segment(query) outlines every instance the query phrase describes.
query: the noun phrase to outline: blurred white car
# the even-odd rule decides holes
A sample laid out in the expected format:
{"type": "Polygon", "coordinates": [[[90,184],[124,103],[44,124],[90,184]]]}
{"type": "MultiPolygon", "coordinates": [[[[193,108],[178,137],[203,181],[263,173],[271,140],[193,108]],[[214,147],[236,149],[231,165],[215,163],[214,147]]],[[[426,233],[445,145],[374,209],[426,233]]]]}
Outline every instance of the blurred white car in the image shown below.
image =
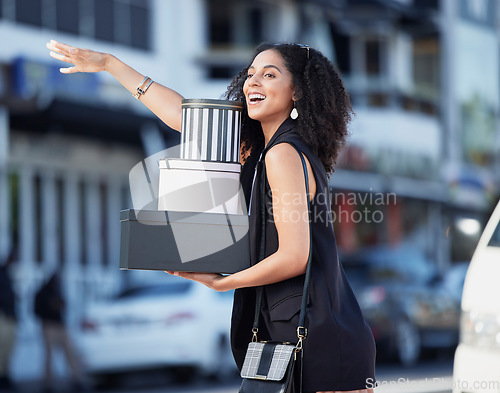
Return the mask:
{"type": "Polygon", "coordinates": [[[453,393],[500,393],[500,242],[500,202],[499,202],[488,223],[479,241],[466,276],[462,300],[462,310],[460,334],[460,342],[455,354],[453,377],[453,393]]]}
{"type": "Polygon", "coordinates": [[[236,369],[230,349],[229,336],[233,292],[219,293],[195,282],[171,276],[167,276],[164,284],[144,286],[127,290],[108,302],[96,304],[89,308],[83,321],[79,344],[88,373],[95,376],[135,370],[168,367],[182,367],[188,369],[196,369],[207,375],[226,375],[236,369]]]}

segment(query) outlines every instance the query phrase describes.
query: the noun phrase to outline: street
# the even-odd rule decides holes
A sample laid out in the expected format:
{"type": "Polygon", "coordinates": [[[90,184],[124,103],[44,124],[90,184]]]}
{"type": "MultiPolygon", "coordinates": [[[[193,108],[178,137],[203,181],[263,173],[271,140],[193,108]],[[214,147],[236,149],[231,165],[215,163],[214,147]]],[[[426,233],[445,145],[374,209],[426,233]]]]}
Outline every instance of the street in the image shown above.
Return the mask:
{"type": "MultiPolygon", "coordinates": [[[[425,360],[413,368],[405,368],[395,363],[383,363],[377,366],[377,381],[368,381],[368,387],[376,387],[375,393],[405,392],[410,393],[450,393],[452,389],[452,364],[453,360],[451,354],[436,360],[425,360]]],[[[124,377],[120,382],[121,387],[99,391],[111,393],[170,393],[236,393],[241,381],[237,375],[224,382],[219,382],[205,378],[194,377],[192,381],[183,383],[175,382],[172,376],[139,375],[124,377]]]]}

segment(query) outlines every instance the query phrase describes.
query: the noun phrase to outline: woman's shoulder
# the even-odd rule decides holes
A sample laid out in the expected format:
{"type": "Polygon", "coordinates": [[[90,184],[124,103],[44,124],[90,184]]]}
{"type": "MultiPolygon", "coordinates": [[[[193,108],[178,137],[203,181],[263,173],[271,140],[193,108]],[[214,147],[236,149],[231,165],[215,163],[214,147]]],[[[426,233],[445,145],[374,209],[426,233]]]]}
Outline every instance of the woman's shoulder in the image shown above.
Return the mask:
{"type": "Polygon", "coordinates": [[[297,129],[297,126],[294,121],[288,120],[282,125],[283,129],[280,133],[278,130],[278,134],[272,141],[271,148],[281,145],[292,145],[296,148],[304,153],[309,156],[312,150],[308,144],[304,141],[297,129]]]}
{"type": "Polygon", "coordinates": [[[300,161],[297,151],[290,143],[282,142],[274,145],[269,148],[266,153],[265,158],[266,167],[270,166],[274,167],[278,167],[285,168],[291,164],[295,163],[300,161]]]}
{"type": "Polygon", "coordinates": [[[281,143],[273,146],[267,151],[264,158],[266,171],[269,181],[274,183],[279,182],[279,183],[296,178],[299,173],[302,172],[302,165],[300,157],[294,147],[287,143],[281,143]]]}
{"type": "Polygon", "coordinates": [[[295,129],[289,131],[279,136],[274,143],[269,149],[266,156],[272,151],[274,151],[273,155],[276,160],[283,158],[282,156],[291,155],[298,157],[297,150],[301,152],[309,162],[319,164],[318,168],[323,167],[319,158],[313,151],[308,144],[304,142],[301,136],[297,133],[295,129]]]}

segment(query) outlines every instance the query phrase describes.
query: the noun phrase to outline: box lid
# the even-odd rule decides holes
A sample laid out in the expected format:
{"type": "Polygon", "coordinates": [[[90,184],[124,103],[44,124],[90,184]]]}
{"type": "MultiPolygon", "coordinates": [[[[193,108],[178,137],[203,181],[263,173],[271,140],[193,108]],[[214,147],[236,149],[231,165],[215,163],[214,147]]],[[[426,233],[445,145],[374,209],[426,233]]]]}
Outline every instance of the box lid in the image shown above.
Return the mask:
{"type": "Polygon", "coordinates": [[[223,109],[227,109],[241,111],[243,106],[242,102],[230,100],[203,99],[183,99],[181,104],[182,108],[202,108],[223,109]]]}
{"type": "Polygon", "coordinates": [[[201,224],[222,225],[241,226],[248,227],[249,223],[248,219],[248,215],[240,214],[209,213],[191,212],[163,211],[155,210],[140,210],[128,209],[120,211],[120,221],[138,221],[145,224],[158,225],[166,224],[167,225],[172,222],[181,222],[187,224],[201,224]]]}
{"type": "Polygon", "coordinates": [[[178,159],[170,158],[161,158],[158,163],[160,169],[194,170],[208,171],[227,172],[240,173],[241,169],[241,164],[232,162],[209,161],[201,160],[178,159]]]}

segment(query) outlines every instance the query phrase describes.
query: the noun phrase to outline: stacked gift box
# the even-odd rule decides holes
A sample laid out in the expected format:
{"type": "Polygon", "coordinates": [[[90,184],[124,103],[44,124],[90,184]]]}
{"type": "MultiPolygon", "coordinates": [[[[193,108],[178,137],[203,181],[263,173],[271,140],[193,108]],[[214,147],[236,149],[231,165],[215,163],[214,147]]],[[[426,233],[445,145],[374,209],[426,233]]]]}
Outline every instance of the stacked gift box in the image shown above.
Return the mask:
{"type": "Polygon", "coordinates": [[[182,118],[180,158],[163,158],[159,160],[159,180],[157,210],[125,210],[121,212],[121,236],[120,269],[135,269],[233,273],[249,266],[248,218],[239,180],[241,166],[239,162],[241,104],[233,101],[191,99],[182,101],[182,118]]]}

